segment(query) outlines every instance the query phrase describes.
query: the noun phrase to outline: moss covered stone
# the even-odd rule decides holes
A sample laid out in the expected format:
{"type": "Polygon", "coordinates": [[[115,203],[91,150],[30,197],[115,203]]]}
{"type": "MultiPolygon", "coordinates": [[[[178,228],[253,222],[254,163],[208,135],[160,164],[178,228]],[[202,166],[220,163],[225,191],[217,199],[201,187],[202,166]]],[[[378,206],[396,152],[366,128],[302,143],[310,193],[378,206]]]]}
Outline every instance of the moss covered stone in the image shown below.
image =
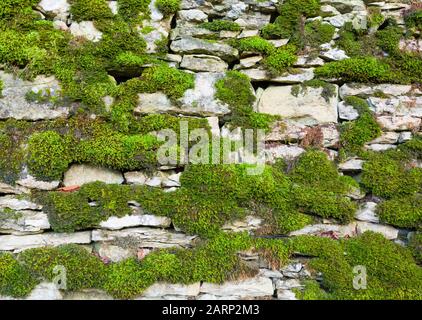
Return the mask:
{"type": "Polygon", "coordinates": [[[82,21],[87,21],[111,18],[113,17],[111,10],[108,6],[107,1],[103,0],[70,0],[71,6],[70,11],[73,17],[73,19],[79,22],[82,21]]]}
{"type": "Polygon", "coordinates": [[[416,194],[408,196],[400,197],[396,197],[392,199],[384,201],[377,206],[376,211],[377,215],[379,216],[381,221],[398,227],[405,228],[412,228],[421,229],[422,225],[422,194],[416,194]]]}
{"type": "Polygon", "coordinates": [[[37,283],[35,279],[31,275],[27,268],[19,263],[10,253],[0,253],[0,295],[6,296],[21,297],[26,296],[34,288],[37,283]]]}
{"type": "Polygon", "coordinates": [[[66,278],[65,289],[71,291],[89,288],[99,288],[103,283],[106,271],[105,266],[101,260],[90,253],[85,249],[77,245],[64,245],[56,248],[49,247],[29,249],[23,252],[18,256],[18,260],[29,270],[34,277],[51,281],[59,274],[55,269],[56,266],[63,266],[66,272],[66,278]]]}

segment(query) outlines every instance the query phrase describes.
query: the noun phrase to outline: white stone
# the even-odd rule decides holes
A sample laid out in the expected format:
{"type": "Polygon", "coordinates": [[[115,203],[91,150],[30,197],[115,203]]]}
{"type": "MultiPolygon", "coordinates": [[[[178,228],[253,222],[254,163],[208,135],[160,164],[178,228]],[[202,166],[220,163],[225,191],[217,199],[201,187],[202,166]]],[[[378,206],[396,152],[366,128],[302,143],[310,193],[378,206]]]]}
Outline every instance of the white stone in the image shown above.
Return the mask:
{"type": "Polygon", "coordinates": [[[102,38],[102,32],[96,29],[94,25],[93,21],[82,21],[80,22],[73,22],[70,27],[70,31],[73,36],[78,37],[83,37],[91,41],[96,42],[100,41],[102,38]]]}
{"type": "Polygon", "coordinates": [[[351,121],[357,119],[359,116],[359,114],[356,109],[352,108],[354,107],[345,103],[347,102],[344,101],[340,101],[338,105],[339,118],[343,120],[346,120],[351,121]]]}
{"type": "Polygon", "coordinates": [[[274,290],[272,281],[268,278],[262,277],[256,277],[243,280],[226,282],[222,284],[206,283],[208,282],[203,283],[199,291],[202,293],[210,294],[218,296],[230,296],[253,297],[271,296],[274,294],[274,290]]]}
{"type": "Polygon", "coordinates": [[[294,292],[290,290],[286,290],[280,289],[281,290],[277,290],[277,299],[280,300],[297,300],[297,299],[294,292]]]}
{"type": "Polygon", "coordinates": [[[337,109],[338,99],[337,94],[333,97],[329,98],[328,103],[322,96],[322,88],[316,88],[308,87],[306,91],[302,90],[297,97],[292,94],[292,86],[285,86],[279,87],[271,86],[266,89],[262,95],[258,105],[258,111],[264,113],[278,115],[284,118],[304,118],[316,123],[337,123],[337,109]]]}
{"type": "Polygon", "coordinates": [[[184,55],[182,61],[180,65],[181,68],[188,69],[194,71],[217,72],[224,72],[228,69],[228,65],[225,61],[220,58],[215,56],[205,55],[197,54],[199,55],[184,55]]]}
{"type": "Polygon", "coordinates": [[[357,83],[347,83],[340,87],[339,92],[340,97],[343,99],[348,96],[353,96],[368,97],[378,92],[381,92],[387,95],[398,96],[405,95],[412,90],[412,86],[410,85],[383,84],[373,85],[357,83]]]}
{"type": "Polygon", "coordinates": [[[256,55],[258,56],[253,56],[240,59],[240,63],[237,65],[236,65],[235,69],[242,69],[249,68],[253,67],[259,63],[263,58],[261,55],[256,55]]]}
{"type": "Polygon", "coordinates": [[[8,233],[18,235],[23,234],[36,233],[41,232],[50,228],[49,220],[46,214],[42,212],[27,210],[17,211],[14,215],[10,216],[7,215],[3,216],[0,208],[0,233],[8,233]]]}
{"type": "Polygon", "coordinates": [[[367,143],[370,144],[393,144],[397,142],[400,134],[395,132],[383,132],[381,136],[367,143]]]}
{"type": "Polygon", "coordinates": [[[100,223],[100,227],[106,229],[113,230],[117,230],[130,227],[142,226],[159,227],[165,228],[169,227],[171,223],[171,219],[167,217],[156,216],[154,215],[145,214],[143,215],[128,215],[121,217],[115,217],[113,216],[108,218],[107,220],[100,223]]]}
{"type": "Polygon", "coordinates": [[[268,162],[273,163],[275,160],[280,158],[286,160],[292,160],[296,158],[300,155],[306,151],[302,148],[297,146],[291,145],[276,145],[278,146],[268,147],[264,150],[264,153],[268,162]]]}
{"type": "Polygon", "coordinates": [[[298,56],[298,58],[294,66],[301,67],[315,67],[324,65],[324,60],[318,57],[302,56],[298,56]]]}
{"type": "Polygon", "coordinates": [[[148,178],[146,174],[144,172],[136,171],[131,171],[133,172],[128,172],[124,173],[124,177],[126,181],[127,184],[135,184],[144,185],[148,178]]]}
{"type": "Polygon", "coordinates": [[[113,300],[113,297],[109,295],[105,292],[101,290],[95,289],[82,289],[84,290],[76,291],[67,291],[64,296],[63,300],[113,300]]]}
{"type": "Polygon", "coordinates": [[[388,240],[396,239],[398,236],[398,230],[392,226],[376,224],[368,222],[358,221],[357,224],[357,230],[358,234],[361,234],[367,231],[372,231],[374,232],[383,234],[385,238],[390,239],[388,240]]]}
{"type": "Polygon", "coordinates": [[[379,223],[379,218],[376,214],[375,211],[377,204],[374,202],[365,202],[359,209],[356,213],[355,216],[356,219],[362,221],[377,223],[379,223]]]}
{"type": "Polygon", "coordinates": [[[57,15],[58,14],[64,14],[68,12],[70,8],[70,5],[67,0],[43,0],[38,4],[44,11],[48,12],[52,12],[57,15]]]}
{"type": "Polygon", "coordinates": [[[308,225],[299,230],[293,231],[289,233],[289,236],[310,235],[320,235],[326,233],[331,233],[335,234],[339,237],[354,236],[356,233],[356,223],[351,223],[347,225],[323,224],[308,225]]]}
{"type": "Polygon", "coordinates": [[[325,59],[331,61],[336,61],[343,60],[349,58],[349,57],[345,52],[344,50],[336,48],[330,48],[332,47],[320,52],[320,56],[325,59]]]}
{"type": "Polygon", "coordinates": [[[115,15],[118,13],[118,1],[107,1],[109,7],[112,13],[115,15]]]}
{"type": "Polygon", "coordinates": [[[4,119],[13,118],[19,120],[29,120],[33,121],[40,120],[54,119],[68,116],[69,112],[69,107],[58,107],[51,102],[41,103],[34,102],[26,100],[26,94],[30,91],[43,95],[47,93],[52,97],[59,97],[61,89],[59,83],[55,77],[38,76],[32,81],[22,80],[10,73],[0,70],[0,79],[3,83],[2,97],[0,99],[0,119],[4,119]]]}
{"type": "Polygon", "coordinates": [[[293,73],[286,73],[280,76],[272,77],[265,69],[261,68],[254,68],[250,69],[245,69],[239,70],[245,74],[253,81],[268,81],[278,83],[292,84],[299,83],[310,80],[314,78],[314,68],[301,68],[295,69],[293,73]]]}
{"type": "Polygon", "coordinates": [[[36,286],[26,298],[26,300],[61,300],[63,297],[60,291],[54,283],[42,282],[36,286]]]}
{"type": "Polygon", "coordinates": [[[92,241],[98,242],[99,241],[115,241],[121,239],[131,238],[139,248],[166,248],[177,247],[181,248],[190,247],[192,242],[197,237],[181,233],[168,231],[164,229],[143,227],[139,227],[137,228],[133,228],[114,231],[104,230],[100,229],[92,231],[92,241]]]}
{"type": "Polygon", "coordinates": [[[339,164],[338,167],[341,171],[361,171],[363,167],[364,160],[356,158],[352,158],[347,160],[346,161],[339,164]]]}
{"type": "Polygon", "coordinates": [[[0,236],[0,251],[12,251],[17,252],[32,248],[50,246],[56,246],[73,243],[76,244],[89,244],[91,241],[91,232],[87,231],[82,232],[68,233],[46,233],[34,235],[23,235],[19,236],[13,235],[8,235],[0,236]]]}
{"type": "Polygon", "coordinates": [[[198,282],[191,284],[186,285],[182,284],[172,284],[159,282],[154,284],[144,291],[142,295],[144,297],[158,297],[168,295],[188,297],[189,296],[195,296],[199,295],[200,289],[200,283],[198,282]]]}
{"type": "Polygon", "coordinates": [[[113,262],[117,262],[125,260],[133,256],[135,256],[135,250],[126,249],[118,246],[113,245],[106,243],[101,243],[100,248],[99,246],[98,252],[99,256],[104,260],[113,262]]]}
{"type": "Polygon", "coordinates": [[[64,186],[79,186],[88,183],[96,181],[100,181],[109,184],[121,184],[124,182],[123,175],[119,172],[111,169],[93,166],[85,164],[76,164],[71,166],[69,170],[65,173],[63,182],[64,186]]]}
{"type": "Polygon", "coordinates": [[[295,288],[299,288],[303,286],[298,279],[276,279],[275,284],[276,289],[287,290],[289,290],[295,288]]]}
{"type": "Polygon", "coordinates": [[[400,132],[398,140],[399,143],[403,143],[412,139],[412,132],[406,131],[404,132],[400,132]]]}
{"type": "Polygon", "coordinates": [[[388,150],[397,148],[397,146],[396,145],[388,144],[371,144],[364,147],[369,150],[371,150],[377,152],[379,152],[388,150]]]}
{"type": "Polygon", "coordinates": [[[208,17],[203,11],[196,9],[193,9],[189,10],[182,10],[178,11],[178,15],[180,19],[187,21],[194,22],[201,22],[206,21],[208,17]]]}
{"type": "Polygon", "coordinates": [[[408,116],[378,116],[376,119],[382,128],[388,131],[410,131],[414,130],[416,131],[420,129],[421,123],[421,119],[416,117],[408,116]]]}
{"type": "Polygon", "coordinates": [[[61,181],[41,181],[30,175],[28,175],[24,178],[20,179],[16,181],[17,184],[27,188],[33,189],[37,189],[46,191],[50,191],[55,189],[59,186],[60,182],[61,181]]]}
{"type": "Polygon", "coordinates": [[[29,193],[29,191],[25,188],[17,186],[12,186],[8,184],[0,182],[0,194],[18,194],[29,193]]]}
{"type": "Polygon", "coordinates": [[[11,195],[5,195],[7,196],[0,197],[0,208],[9,208],[9,209],[17,211],[22,210],[41,210],[42,206],[27,200],[23,199],[19,199],[11,195]]]}
{"type": "Polygon", "coordinates": [[[167,177],[163,179],[162,183],[163,187],[180,187],[180,178],[182,173],[180,172],[181,173],[176,173],[172,174],[167,177]]]}

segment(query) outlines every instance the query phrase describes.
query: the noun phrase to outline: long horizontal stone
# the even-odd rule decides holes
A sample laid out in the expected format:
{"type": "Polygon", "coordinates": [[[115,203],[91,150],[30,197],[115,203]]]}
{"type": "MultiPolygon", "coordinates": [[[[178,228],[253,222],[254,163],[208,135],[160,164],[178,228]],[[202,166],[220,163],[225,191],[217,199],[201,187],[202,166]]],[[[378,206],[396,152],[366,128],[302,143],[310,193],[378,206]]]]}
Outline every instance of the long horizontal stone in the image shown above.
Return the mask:
{"type": "Polygon", "coordinates": [[[351,223],[347,225],[323,224],[317,224],[305,226],[304,228],[289,233],[289,236],[310,235],[321,235],[327,233],[332,233],[340,237],[352,236],[356,235],[356,223],[351,223]]]}
{"type": "Polygon", "coordinates": [[[173,232],[163,229],[143,227],[132,228],[115,231],[97,229],[92,231],[92,241],[98,242],[99,241],[118,241],[130,239],[130,242],[134,244],[139,248],[163,248],[178,247],[183,248],[192,246],[192,242],[196,237],[177,232],[173,232]]]}
{"type": "Polygon", "coordinates": [[[143,292],[142,297],[159,297],[168,295],[177,296],[185,296],[183,297],[191,296],[195,296],[199,295],[200,291],[200,283],[198,282],[191,284],[183,285],[185,284],[172,284],[159,282],[154,284],[147,289],[143,292]]]}
{"type": "Polygon", "coordinates": [[[245,74],[253,81],[268,81],[277,83],[290,84],[302,83],[303,82],[314,78],[314,68],[299,68],[295,69],[296,73],[288,73],[278,76],[274,77],[269,74],[265,69],[259,68],[254,68],[252,69],[243,69],[239,71],[245,74]]]}
{"type": "Polygon", "coordinates": [[[206,283],[208,282],[203,283],[200,289],[201,293],[211,294],[217,296],[232,296],[249,297],[253,297],[272,296],[274,293],[274,289],[273,284],[271,279],[263,277],[256,277],[237,281],[230,281],[222,284],[206,283]]]}
{"type": "Polygon", "coordinates": [[[18,211],[11,215],[2,213],[0,209],[0,233],[5,233],[16,234],[16,235],[32,233],[37,233],[41,232],[50,228],[50,226],[47,215],[42,212],[33,211],[29,210],[18,211]]]}
{"type": "Polygon", "coordinates": [[[158,227],[167,228],[171,225],[171,219],[167,217],[162,216],[158,216],[146,214],[141,215],[128,215],[121,217],[111,217],[104,221],[100,223],[100,227],[106,229],[113,230],[117,230],[125,228],[140,226],[158,227]]]}
{"type": "Polygon", "coordinates": [[[0,251],[12,251],[17,252],[32,248],[48,246],[57,246],[67,244],[89,244],[91,241],[91,231],[82,231],[84,232],[68,233],[46,233],[34,235],[24,235],[20,236],[14,235],[8,235],[0,236],[0,251]]]}

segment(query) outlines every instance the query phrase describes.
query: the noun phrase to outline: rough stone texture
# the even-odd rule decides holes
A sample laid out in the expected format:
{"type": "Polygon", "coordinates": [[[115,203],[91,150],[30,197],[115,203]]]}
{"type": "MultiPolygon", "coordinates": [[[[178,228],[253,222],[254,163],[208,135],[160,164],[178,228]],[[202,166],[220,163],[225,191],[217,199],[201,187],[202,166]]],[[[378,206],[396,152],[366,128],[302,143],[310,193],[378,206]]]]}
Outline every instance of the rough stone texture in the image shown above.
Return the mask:
{"type": "Polygon", "coordinates": [[[70,31],[73,36],[78,37],[83,37],[93,42],[98,42],[101,40],[102,36],[102,32],[96,29],[95,25],[94,25],[93,21],[82,21],[80,22],[73,22],[71,26],[70,27],[70,31]]]}
{"type": "Polygon", "coordinates": [[[24,210],[39,210],[43,207],[39,205],[30,201],[23,199],[19,199],[11,195],[5,195],[7,196],[0,197],[0,209],[8,208],[9,209],[17,211],[24,210]]]}
{"type": "Polygon", "coordinates": [[[120,184],[124,182],[123,175],[119,172],[111,169],[105,168],[95,167],[90,165],[84,164],[78,165],[72,165],[66,173],[65,173],[63,182],[64,186],[79,186],[88,183],[96,181],[100,181],[109,184],[120,184]]]}
{"type": "Polygon", "coordinates": [[[27,300],[60,300],[63,298],[62,294],[59,289],[58,289],[54,283],[42,282],[36,286],[29,295],[26,299],[27,300]]]}
{"type": "Polygon", "coordinates": [[[334,233],[339,237],[354,236],[356,233],[356,223],[351,223],[347,225],[322,224],[309,225],[299,230],[288,233],[291,236],[306,235],[310,234],[311,235],[319,235],[329,233],[334,233]]]}
{"type": "Polygon", "coordinates": [[[92,241],[98,242],[99,241],[104,241],[125,242],[125,240],[130,243],[134,243],[138,248],[162,248],[179,247],[183,248],[192,246],[192,242],[196,237],[177,232],[167,231],[162,229],[142,227],[137,228],[132,228],[115,231],[103,230],[92,230],[92,241]]]}
{"type": "Polygon", "coordinates": [[[83,289],[85,290],[78,291],[74,291],[66,292],[64,295],[63,300],[113,300],[113,297],[112,297],[105,292],[101,290],[95,289],[83,289]]]}
{"type": "Polygon", "coordinates": [[[117,230],[132,227],[139,226],[160,227],[165,228],[169,227],[171,223],[171,219],[167,217],[163,217],[145,214],[146,215],[127,215],[123,217],[111,217],[104,221],[100,223],[100,227],[106,229],[113,230],[117,230]]]}
{"type": "Polygon", "coordinates": [[[245,74],[253,81],[268,81],[277,83],[290,84],[301,83],[305,81],[313,79],[314,75],[313,68],[309,68],[295,69],[295,73],[286,73],[280,76],[272,77],[265,69],[259,68],[254,68],[250,69],[245,69],[239,70],[245,74]]]}
{"type": "Polygon", "coordinates": [[[16,181],[17,184],[30,189],[37,189],[46,191],[50,191],[55,189],[59,186],[60,182],[61,181],[50,181],[52,182],[46,181],[41,181],[30,175],[28,175],[24,178],[20,179],[16,181]]]}
{"type": "Polygon", "coordinates": [[[211,294],[217,296],[232,296],[249,297],[253,297],[272,296],[274,293],[273,283],[270,279],[262,277],[253,278],[237,281],[226,282],[220,285],[216,284],[208,283],[203,283],[200,289],[201,293],[211,294]]]}
{"type": "Polygon", "coordinates": [[[194,71],[219,72],[224,72],[228,69],[228,64],[218,57],[207,55],[184,55],[182,61],[180,65],[181,68],[188,69],[194,71]]]}
{"type": "Polygon", "coordinates": [[[31,248],[41,247],[48,246],[56,246],[64,244],[72,243],[79,244],[89,244],[91,241],[91,232],[87,231],[82,232],[68,233],[46,233],[34,235],[23,235],[25,236],[8,235],[0,236],[0,251],[13,251],[17,252],[31,248]]]}
{"type": "Polygon", "coordinates": [[[188,54],[206,54],[215,55],[229,62],[234,61],[238,56],[238,51],[229,45],[217,43],[209,42],[199,39],[191,37],[186,37],[179,39],[174,40],[171,44],[170,49],[177,53],[188,54]]]}
{"type": "Polygon", "coordinates": [[[371,96],[378,92],[381,92],[387,95],[398,96],[405,95],[412,90],[411,85],[404,85],[382,84],[374,85],[355,83],[347,83],[342,85],[339,90],[339,94],[342,99],[348,96],[359,96],[363,98],[371,96]]]}
{"type": "Polygon", "coordinates": [[[357,212],[356,211],[355,217],[357,220],[364,221],[368,222],[379,223],[379,217],[375,214],[375,209],[377,205],[375,202],[365,202],[357,212]]]}
{"type": "Polygon", "coordinates": [[[147,289],[142,295],[142,297],[151,297],[174,296],[181,296],[185,297],[191,296],[195,296],[199,295],[200,291],[200,283],[198,282],[191,284],[186,285],[180,284],[176,284],[160,283],[160,282],[154,284],[147,289]]]}
{"type": "Polygon", "coordinates": [[[363,167],[364,160],[355,158],[351,158],[353,159],[349,159],[344,162],[339,164],[338,166],[341,171],[346,171],[344,172],[351,171],[361,171],[363,167]]]}
{"type": "Polygon", "coordinates": [[[330,98],[328,102],[321,96],[322,92],[322,88],[307,88],[306,92],[300,92],[296,98],[292,93],[292,86],[285,86],[281,87],[271,86],[264,90],[258,105],[258,110],[259,112],[277,115],[287,118],[300,118],[315,123],[328,123],[337,122],[337,96],[330,98]]]}
{"type": "Polygon", "coordinates": [[[7,233],[19,235],[20,234],[37,233],[50,228],[50,225],[46,213],[28,210],[17,211],[13,216],[4,215],[5,213],[0,210],[0,233],[7,233]]]}
{"type": "Polygon", "coordinates": [[[391,226],[376,224],[368,222],[358,221],[357,224],[357,230],[358,234],[361,234],[367,231],[372,231],[377,233],[381,233],[384,237],[390,240],[395,239],[398,237],[398,230],[395,228],[391,226]]]}
{"type": "Polygon", "coordinates": [[[51,96],[56,96],[61,91],[58,81],[52,76],[48,77],[44,76],[38,76],[32,81],[23,80],[16,78],[11,74],[0,70],[0,79],[3,83],[2,97],[0,99],[0,119],[5,119],[12,118],[20,120],[30,120],[32,121],[46,119],[54,119],[62,117],[67,117],[69,113],[69,107],[56,106],[52,103],[39,103],[27,101],[26,94],[31,91],[42,94],[43,95],[48,90],[51,96]]]}
{"type": "Polygon", "coordinates": [[[215,82],[225,76],[223,73],[195,73],[195,87],[186,91],[183,97],[178,100],[176,105],[166,95],[160,92],[149,94],[139,94],[138,106],[136,107],[135,112],[143,114],[154,113],[167,113],[191,115],[208,116],[224,115],[230,112],[228,106],[214,98],[215,90],[215,82]]]}

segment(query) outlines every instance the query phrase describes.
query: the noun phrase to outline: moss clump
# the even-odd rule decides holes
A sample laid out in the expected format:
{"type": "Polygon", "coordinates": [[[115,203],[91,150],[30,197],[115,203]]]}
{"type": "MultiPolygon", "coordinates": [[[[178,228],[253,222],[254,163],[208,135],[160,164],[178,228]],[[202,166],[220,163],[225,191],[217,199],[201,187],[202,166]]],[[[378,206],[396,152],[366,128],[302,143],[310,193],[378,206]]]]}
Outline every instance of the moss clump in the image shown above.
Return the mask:
{"type": "Polygon", "coordinates": [[[264,37],[267,38],[290,38],[294,34],[300,31],[301,27],[304,25],[306,18],[314,17],[319,14],[320,6],[320,0],[288,0],[278,5],[277,8],[279,15],[273,23],[267,25],[261,30],[264,37]]]}
{"type": "Polygon", "coordinates": [[[105,19],[114,17],[111,10],[105,0],[71,0],[71,6],[70,11],[74,20],[79,21],[77,22],[83,21],[87,21],[105,19]]]}
{"type": "Polygon", "coordinates": [[[215,32],[222,31],[239,31],[241,30],[240,25],[232,21],[226,20],[214,20],[210,22],[205,22],[200,25],[201,27],[215,32]]]}
{"type": "Polygon", "coordinates": [[[335,27],[328,23],[323,23],[317,19],[313,21],[305,24],[304,33],[304,37],[299,37],[297,33],[295,37],[292,41],[300,44],[300,47],[304,47],[307,46],[313,48],[319,48],[320,45],[331,41],[334,35],[335,31],[335,27]]]}
{"type": "Polygon", "coordinates": [[[386,198],[401,197],[414,194],[421,191],[422,175],[422,170],[419,168],[409,168],[405,153],[393,150],[380,153],[371,153],[365,156],[367,160],[363,166],[361,184],[375,195],[386,198]]]}
{"type": "Polygon", "coordinates": [[[145,14],[149,13],[149,8],[150,0],[118,0],[118,14],[125,18],[125,19],[129,19],[129,20],[137,18],[140,14],[145,14]]]}
{"type": "Polygon", "coordinates": [[[405,14],[405,19],[406,27],[416,33],[418,31],[420,32],[422,29],[422,10],[420,7],[419,9],[415,7],[408,11],[406,15],[405,14]]]}
{"type": "Polygon", "coordinates": [[[413,233],[409,240],[409,246],[416,261],[420,264],[422,263],[422,233],[420,232],[415,232],[417,233],[413,233]]]}
{"type": "Polygon", "coordinates": [[[223,79],[218,80],[215,85],[216,89],[215,97],[228,105],[231,110],[231,114],[228,119],[229,122],[232,127],[253,128],[267,130],[269,130],[271,123],[273,123],[276,117],[270,115],[257,113],[253,111],[253,104],[256,98],[252,91],[252,88],[249,77],[237,71],[228,71],[223,79]]]}
{"type": "Polygon", "coordinates": [[[25,152],[19,138],[14,136],[12,132],[10,133],[6,133],[0,132],[0,149],[3,150],[0,156],[0,180],[8,183],[12,183],[18,179],[19,175],[22,170],[24,166],[25,160],[25,152]]]}
{"type": "Polygon", "coordinates": [[[40,179],[51,180],[60,180],[64,171],[67,169],[70,162],[69,151],[69,147],[67,141],[64,139],[57,133],[53,131],[44,131],[46,132],[36,133],[31,136],[28,142],[28,167],[30,172],[40,179]]]}
{"type": "Polygon", "coordinates": [[[252,36],[254,37],[243,38],[234,43],[234,45],[239,51],[244,52],[250,52],[268,54],[272,53],[275,49],[274,45],[270,42],[258,36],[252,36]]]}
{"type": "Polygon", "coordinates": [[[66,271],[66,290],[72,291],[90,288],[99,288],[102,284],[104,280],[106,269],[102,261],[95,256],[91,254],[85,249],[76,245],[71,244],[57,247],[48,247],[29,249],[18,255],[18,260],[31,271],[34,277],[45,279],[51,281],[59,274],[54,271],[55,266],[63,266],[66,271]]]}
{"type": "Polygon", "coordinates": [[[269,56],[264,59],[263,63],[265,67],[272,75],[276,76],[280,75],[286,71],[288,67],[292,66],[297,60],[296,51],[296,47],[287,45],[277,49],[272,52],[269,56]]]}
{"type": "Polygon", "coordinates": [[[371,82],[375,83],[392,82],[396,83],[394,74],[388,64],[372,57],[364,57],[362,58],[351,58],[339,61],[330,62],[316,69],[315,74],[320,77],[327,78],[339,78],[346,82],[371,82]]]}
{"type": "Polygon", "coordinates": [[[0,295],[4,296],[23,297],[30,293],[37,283],[25,266],[23,266],[14,258],[12,254],[8,253],[0,253],[0,295]]]}
{"type": "Polygon", "coordinates": [[[356,185],[339,175],[335,166],[327,157],[323,152],[311,150],[299,157],[298,162],[290,174],[292,180],[296,185],[294,189],[294,199],[300,209],[306,213],[315,214],[326,218],[331,217],[338,219],[343,222],[351,221],[356,209],[356,204],[351,201],[346,196],[356,185]]]}
{"type": "Polygon", "coordinates": [[[155,4],[156,6],[165,16],[176,13],[180,8],[181,4],[181,0],[157,0],[155,4]]]}
{"type": "Polygon", "coordinates": [[[416,194],[408,196],[400,197],[396,197],[392,199],[384,201],[377,206],[376,211],[381,221],[398,227],[405,228],[413,228],[420,229],[422,226],[422,194],[416,194]]]}
{"type": "Polygon", "coordinates": [[[146,69],[137,83],[134,83],[134,87],[139,90],[139,92],[153,93],[159,91],[163,92],[171,98],[176,99],[182,97],[185,91],[194,87],[194,77],[193,75],[164,64],[146,69]]]}
{"type": "Polygon", "coordinates": [[[77,230],[81,230],[98,226],[100,222],[106,220],[111,216],[115,216],[119,217],[133,213],[127,203],[131,200],[141,201],[142,204],[155,212],[155,214],[163,214],[154,209],[154,201],[160,197],[164,198],[163,193],[159,190],[151,188],[113,185],[109,185],[98,182],[83,185],[78,191],[70,193],[52,192],[37,195],[36,200],[43,204],[48,215],[49,221],[54,231],[59,232],[72,232],[77,230]],[[95,201],[95,206],[89,205],[95,201]]]}
{"type": "Polygon", "coordinates": [[[316,294],[322,294],[317,298],[340,299],[421,299],[420,285],[422,284],[422,269],[416,263],[408,250],[387,240],[381,234],[366,232],[358,237],[340,241],[312,236],[304,236],[293,238],[290,243],[294,252],[315,256],[308,265],[313,269],[322,273],[322,282],[320,286],[325,292],[320,291],[313,285],[304,292],[302,296],[316,298],[316,294]],[[353,289],[353,279],[355,275],[353,268],[359,265],[364,266],[367,271],[367,288],[360,290],[353,289]]]}
{"type": "Polygon", "coordinates": [[[350,96],[352,97],[346,97],[345,103],[354,107],[359,112],[359,119],[345,123],[341,126],[340,143],[343,151],[347,154],[355,154],[361,151],[364,144],[380,136],[382,132],[379,125],[370,111],[367,103],[364,99],[350,96]]]}

